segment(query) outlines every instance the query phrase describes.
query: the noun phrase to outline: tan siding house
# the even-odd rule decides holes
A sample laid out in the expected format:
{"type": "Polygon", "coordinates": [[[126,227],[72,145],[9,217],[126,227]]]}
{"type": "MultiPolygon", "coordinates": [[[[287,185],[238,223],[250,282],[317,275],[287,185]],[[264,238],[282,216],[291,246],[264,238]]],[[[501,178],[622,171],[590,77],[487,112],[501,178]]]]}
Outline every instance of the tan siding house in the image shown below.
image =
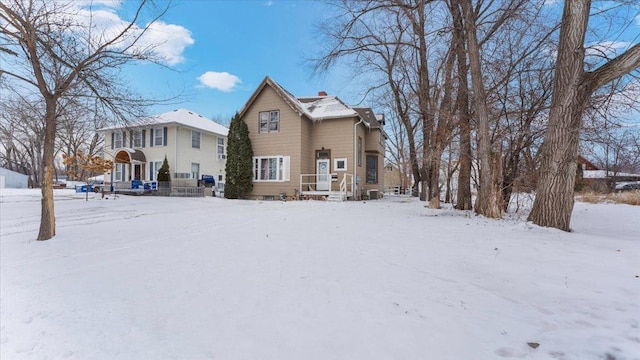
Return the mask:
{"type": "Polygon", "coordinates": [[[356,199],[381,195],[384,187],[383,167],[386,135],[383,130],[384,118],[380,115],[375,115],[371,109],[350,107],[336,97],[321,93],[317,96],[296,98],[270,78],[266,77],[239,113],[248,126],[254,154],[253,163],[254,171],[253,190],[248,196],[257,199],[275,199],[287,196],[303,196],[326,197],[343,200],[348,198],[356,199]]]}
{"type": "Polygon", "coordinates": [[[105,176],[106,185],[114,184],[118,189],[136,188],[140,181],[144,184],[157,181],[157,173],[165,157],[169,164],[172,185],[185,186],[196,186],[203,175],[211,175],[216,182],[224,181],[226,158],[227,128],[191,111],[183,108],[134,122],[127,127],[116,127],[101,129],[105,137],[104,159],[115,160],[115,170],[105,176]]]}

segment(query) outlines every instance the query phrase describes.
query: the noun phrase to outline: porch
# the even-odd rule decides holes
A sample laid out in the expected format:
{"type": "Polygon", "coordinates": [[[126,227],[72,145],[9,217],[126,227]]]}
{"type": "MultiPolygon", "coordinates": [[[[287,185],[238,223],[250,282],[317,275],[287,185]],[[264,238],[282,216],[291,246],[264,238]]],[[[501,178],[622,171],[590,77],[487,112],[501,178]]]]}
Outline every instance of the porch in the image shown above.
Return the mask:
{"type": "Polygon", "coordinates": [[[303,197],[318,197],[322,196],[327,197],[327,200],[342,201],[354,198],[354,190],[353,175],[344,173],[345,174],[301,174],[300,177],[299,195],[303,197]]]}

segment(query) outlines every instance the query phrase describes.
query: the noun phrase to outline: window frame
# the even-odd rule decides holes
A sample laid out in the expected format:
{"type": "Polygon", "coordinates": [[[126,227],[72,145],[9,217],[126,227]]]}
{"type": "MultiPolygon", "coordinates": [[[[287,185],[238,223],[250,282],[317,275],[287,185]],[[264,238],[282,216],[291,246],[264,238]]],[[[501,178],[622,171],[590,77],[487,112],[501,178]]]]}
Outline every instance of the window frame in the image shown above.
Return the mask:
{"type": "Polygon", "coordinates": [[[121,182],[125,181],[126,171],[125,163],[117,163],[115,164],[114,173],[114,182],[121,182]]]}
{"type": "Polygon", "coordinates": [[[191,167],[190,178],[195,179],[199,179],[200,177],[200,163],[191,162],[191,167]],[[197,167],[197,173],[195,173],[197,175],[194,175],[194,165],[197,167]]]}
{"type": "Polygon", "coordinates": [[[334,171],[346,172],[348,168],[347,158],[334,158],[334,168],[333,166],[334,171]],[[341,167],[338,166],[340,161],[344,162],[343,165],[345,166],[341,167]]]}
{"type": "Polygon", "coordinates": [[[143,140],[142,130],[132,130],[131,133],[131,137],[132,147],[135,148],[142,148],[143,140]]]}
{"type": "Polygon", "coordinates": [[[153,133],[154,136],[153,141],[153,147],[159,147],[164,146],[164,127],[155,127],[153,133]],[[159,145],[158,143],[157,139],[160,139],[159,145]]]}
{"type": "Polygon", "coordinates": [[[378,169],[378,156],[374,155],[367,155],[366,158],[366,184],[378,184],[378,176],[379,178],[378,169]],[[370,171],[374,171],[374,176],[373,180],[370,181],[370,171]],[[373,169],[370,165],[370,161],[369,163],[370,158],[374,160],[373,165],[373,169]]]}
{"type": "Polygon", "coordinates": [[[270,110],[268,111],[263,111],[259,112],[259,117],[258,121],[259,129],[259,133],[278,133],[280,128],[280,117],[279,110],[270,110]],[[267,115],[265,119],[263,119],[263,114],[267,115]],[[274,124],[275,124],[275,129],[272,128],[274,124]],[[273,119],[275,114],[275,120],[273,119]]]}
{"type": "Polygon", "coordinates": [[[290,181],[290,157],[288,156],[276,155],[278,156],[254,156],[252,160],[253,162],[253,182],[285,182],[290,181]],[[274,170],[275,170],[275,178],[271,178],[271,176],[267,179],[263,179],[268,170],[270,176],[274,170]],[[271,169],[271,160],[275,160],[275,169],[271,169]],[[264,161],[268,161],[269,168],[263,168],[264,161]]]}
{"type": "Polygon", "coordinates": [[[124,147],[124,133],[121,131],[115,131],[113,140],[114,138],[113,144],[114,148],[120,148],[124,147]],[[119,146],[117,145],[119,142],[119,146]],[[119,136],[119,140],[118,138],[119,136]]]}
{"type": "Polygon", "coordinates": [[[163,161],[150,161],[149,164],[150,170],[149,181],[157,181],[159,170],[162,166],[163,161]]]}
{"type": "Polygon", "coordinates": [[[362,167],[362,153],[363,148],[362,137],[358,136],[357,143],[357,163],[358,167],[362,167]]]}
{"type": "Polygon", "coordinates": [[[191,130],[191,147],[195,149],[200,149],[201,147],[201,141],[202,133],[199,131],[195,130],[191,130]],[[195,146],[196,144],[194,144],[194,135],[195,135],[197,134],[197,146],[195,146]]]}
{"type": "Polygon", "coordinates": [[[216,146],[217,156],[218,154],[217,158],[221,160],[221,156],[226,154],[225,139],[224,137],[217,137],[217,142],[216,140],[217,148],[216,146]],[[220,143],[222,140],[222,144],[220,143]],[[222,152],[221,150],[222,148],[222,152]]]}

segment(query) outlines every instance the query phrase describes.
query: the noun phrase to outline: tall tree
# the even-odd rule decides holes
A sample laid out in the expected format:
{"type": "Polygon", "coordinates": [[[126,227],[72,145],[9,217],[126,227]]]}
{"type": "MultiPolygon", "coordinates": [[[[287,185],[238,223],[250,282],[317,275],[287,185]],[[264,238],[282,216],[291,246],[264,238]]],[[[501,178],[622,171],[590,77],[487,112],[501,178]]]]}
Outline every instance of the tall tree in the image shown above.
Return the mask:
{"type": "Polygon", "coordinates": [[[533,206],[528,219],[538,225],[557,228],[566,231],[570,231],[570,221],[574,203],[574,188],[579,141],[584,112],[594,92],[605,85],[631,72],[640,67],[640,43],[634,45],[623,53],[592,71],[585,71],[585,38],[591,7],[591,0],[566,0],[564,4],[555,71],[552,100],[548,124],[541,150],[542,154],[540,177],[533,206]]]}
{"type": "Polygon", "coordinates": [[[0,77],[7,77],[20,86],[31,89],[36,97],[44,102],[44,115],[41,121],[43,133],[41,224],[37,240],[46,240],[55,236],[55,221],[53,187],[55,144],[58,131],[58,120],[61,114],[60,104],[65,99],[77,97],[91,97],[99,100],[103,111],[123,120],[136,118],[142,115],[140,99],[129,92],[130,87],[124,83],[118,73],[119,67],[134,61],[156,61],[158,57],[154,51],[157,45],[145,43],[141,39],[145,32],[168,10],[169,2],[159,9],[155,8],[153,12],[157,14],[149,19],[143,19],[143,10],[149,7],[150,0],[140,0],[130,21],[108,29],[101,29],[95,24],[91,10],[88,16],[75,1],[17,0],[3,0],[0,4],[0,41],[4,55],[0,77]],[[143,29],[136,24],[144,20],[147,25],[143,29]]]}
{"type": "Polygon", "coordinates": [[[253,188],[253,151],[251,141],[249,137],[249,129],[243,119],[236,113],[231,121],[228,135],[227,158],[225,170],[226,174],[224,194],[225,198],[232,199],[244,198],[253,188]]]}
{"type": "Polygon", "coordinates": [[[476,26],[477,17],[472,5],[471,0],[459,0],[461,1],[466,37],[466,42],[468,46],[469,68],[471,76],[474,103],[474,107],[478,123],[478,151],[480,174],[478,196],[475,209],[476,213],[493,218],[500,218],[502,209],[500,205],[501,196],[500,189],[494,185],[494,175],[492,163],[493,152],[489,135],[489,112],[486,101],[487,100],[480,57],[480,47],[478,42],[476,26]]]}

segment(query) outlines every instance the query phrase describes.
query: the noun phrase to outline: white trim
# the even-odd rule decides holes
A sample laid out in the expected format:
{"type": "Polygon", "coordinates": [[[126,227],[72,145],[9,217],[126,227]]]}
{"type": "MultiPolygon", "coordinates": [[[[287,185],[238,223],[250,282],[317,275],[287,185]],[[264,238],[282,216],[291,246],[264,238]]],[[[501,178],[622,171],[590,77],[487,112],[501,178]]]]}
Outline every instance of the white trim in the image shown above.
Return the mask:
{"type": "Polygon", "coordinates": [[[135,130],[132,130],[130,135],[131,137],[131,144],[133,148],[142,148],[143,141],[142,130],[138,129],[133,129],[135,130]],[[138,140],[139,140],[138,144],[136,144],[137,139],[138,140]]]}
{"type": "Polygon", "coordinates": [[[330,159],[316,159],[316,191],[327,191],[331,190],[331,178],[330,163],[330,159]],[[322,163],[326,164],[326,172],[322,173],[320,171],[320,164],[322,163]],[[326,176],[326,179],[321,178],[326,176]]]}
{"type": "Polygon", "coordinates": [[[334,158],[334,171],[338,172],[336,171],[346,172],[348,168],[347,162],[347,158],[334,158]],[[339,167],[338,164],[340,161],[344,162],[344,166],[343,167],[339,167]]]}
{"type": "Polygon", "coordinates": [[[279,132],[280,128],[280,111],[278,110],[268,110],[270,111],[265,111],[259,112],[259,133],[275,133],[279,132]],[[262,114],[268,114],[268,118],[266,120],[266,131],[263,131],[262,126],[262,114]],[[277,123],[277,127],[275,130],[271,130],[272,125],[273,123],[277,123]],[[274,113],[276,115],[277,119],[276,121],[273,121],[273,117],[274,113]]]}
{"type": "Polygon", "coordinates": [[[124,147],[124,132],[122,131],[114,131],[114,137],[113,144],[112,144],[114,149],[116,149],[124,147]],[[119,143],[119,147],[118,145],[115,145],[119,143]],[[120,137],[118,140],[118,136],[120,137]]]}
{"type": "Polygon", "coordinates": [[[191,129],[191,148],[195,149],[199,149],[201,148],[201,144],[202,134],[200,131],[191,129]],[[194,146],[194,135],[197,134],[197,146],[194,146]]]}
{"type": "Polygon", "coordinates": [[[253,164],[253,182],[285,182],[290,181],[290,156],[276,155],[278,156],[255,156],[252,158],[253,164]],[[260,175],[263,171],[261,167],[262,161],[260,160],[266,160],[268,159],[276,159],[276,170],[275,168],[276,179],[259,179],[260,175]]]}
{"type": "Polygon", "coordinates": [[[160,147],[164,146],[164,127],[154,127],[153,130],[153,147],[160,147]],[[160,144],[157,144],[156,140],[158,139],[158,132],[160,135],[160,144]]]}
{"type": "Polygon", "coordinates": [[[192,162],[191,161],[190,170],[190,178],[193,179],[199,179],[200,177],[200,163],[192,162]],[[197,166],[197,174],[195,177],[194,174],[194,165],[197,166]]]}

